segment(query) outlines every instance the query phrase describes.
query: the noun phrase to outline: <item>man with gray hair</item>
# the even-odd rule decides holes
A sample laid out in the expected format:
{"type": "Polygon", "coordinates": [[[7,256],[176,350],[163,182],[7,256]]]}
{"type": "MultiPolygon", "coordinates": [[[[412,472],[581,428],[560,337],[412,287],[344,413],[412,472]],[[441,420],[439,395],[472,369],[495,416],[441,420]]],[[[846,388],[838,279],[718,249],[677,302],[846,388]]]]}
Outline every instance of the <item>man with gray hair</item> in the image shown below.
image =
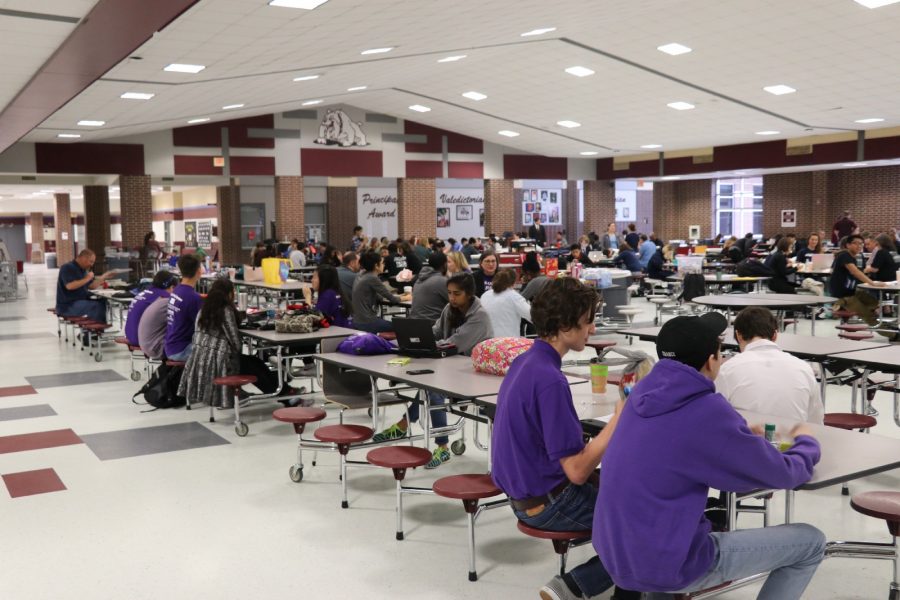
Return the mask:
{"type": "Polygon", "coordinates": [[[104,281],[115,272],[112,271],[96,276],[92,269],[96,259],[95,253],[89,249],[83,249],[76,259],[63,265],[59,271],[56,298],[56,312],[58,316],[86,316],[96,322],[105,323],[107,309],[105,300],[91,300],[89,291],[102,286],[104,281]]]}

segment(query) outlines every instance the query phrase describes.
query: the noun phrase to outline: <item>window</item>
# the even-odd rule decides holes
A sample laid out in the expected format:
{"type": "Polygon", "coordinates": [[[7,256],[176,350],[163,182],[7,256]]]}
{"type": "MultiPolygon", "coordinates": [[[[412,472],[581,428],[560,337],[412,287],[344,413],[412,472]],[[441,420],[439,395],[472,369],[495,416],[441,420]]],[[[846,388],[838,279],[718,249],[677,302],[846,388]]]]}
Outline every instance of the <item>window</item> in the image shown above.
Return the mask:
{"type": "Polygon", "coordinates": [[[726,237],[733,236],[741,237],[747,233],[752,232],[758,234],[762,233],[763,223],[763,186],[761,177],[740,179],[722,179],[716,181],[716,189],[715,208],[717,232],[726,237]]]}
{"type": "Polygon", "coordinates": [[[241,222],[241,245],[242,249],[251,249],[255,247],[256,243],[262,242],[264,238],[265,216],[265,205],[261,203],[257,204],[242,204],[240,208],[241,222]]]}

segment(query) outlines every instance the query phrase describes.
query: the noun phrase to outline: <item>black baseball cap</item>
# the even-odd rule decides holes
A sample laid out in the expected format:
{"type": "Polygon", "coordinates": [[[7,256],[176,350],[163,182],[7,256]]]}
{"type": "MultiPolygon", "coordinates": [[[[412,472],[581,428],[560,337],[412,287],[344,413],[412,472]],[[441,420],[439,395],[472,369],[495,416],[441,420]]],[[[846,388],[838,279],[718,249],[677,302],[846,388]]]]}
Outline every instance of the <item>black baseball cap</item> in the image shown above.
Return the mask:
{"type": "Polygon", "coordinates": [[[660,359],[672,359],[693,367],[699,371],[707,361],[710,355],[716,354],[720,346],[720,337],[728,325],[727,319],[721,314],[716,312],[711,312],[698,316],[682,316],[676,317],[666,322],[661,329],[657,338],[657,354],[660,359]]]}

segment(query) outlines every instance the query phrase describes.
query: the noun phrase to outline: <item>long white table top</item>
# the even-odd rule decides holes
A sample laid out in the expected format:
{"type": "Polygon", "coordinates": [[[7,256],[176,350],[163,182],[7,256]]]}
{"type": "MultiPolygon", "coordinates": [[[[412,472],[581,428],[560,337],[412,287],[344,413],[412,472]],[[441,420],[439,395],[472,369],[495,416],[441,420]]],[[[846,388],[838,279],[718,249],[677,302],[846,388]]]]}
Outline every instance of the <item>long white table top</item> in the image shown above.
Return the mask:
{"type": "Polygon", "coordinates": [[[309,333],[280,333],[273,330],[243,329],[240,330],[241,335],[276,345],[287,345],[312,341],[316,341],[327,338],[350,336],[361,332],[360,331],[336,326],[326,328],[322,328],[316,331],[309,333]]]}

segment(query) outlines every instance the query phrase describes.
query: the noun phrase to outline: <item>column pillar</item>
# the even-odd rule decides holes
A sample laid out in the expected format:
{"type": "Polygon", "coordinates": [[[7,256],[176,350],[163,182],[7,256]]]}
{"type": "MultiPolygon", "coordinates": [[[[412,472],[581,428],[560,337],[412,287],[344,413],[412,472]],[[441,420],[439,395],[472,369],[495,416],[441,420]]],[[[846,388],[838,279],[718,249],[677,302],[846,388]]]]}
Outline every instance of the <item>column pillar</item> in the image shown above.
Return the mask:
{"type": "MultiPolygon", "coordinates": [[[[349,248],[353,227],[358,224],[357,205],[357,186],[332,186],[326,187],[326,225],[327,229],[326,238],[331,245],[338,249],[345,250],[349,248]]],[[[369,231],[363,232],[368,236],[373,233],[369,231]]]]}
{"type": "Polygon", "coordinates": [[[60,266],[74,259],[74,233],[72,223],[72,218],[70,204],[70,195],[67,193],[57,193],[55,196],[55,222],[57,263],[60,266]]]}
{"type": "Polygon", "coordinates": [[[305,240],[304,186],[302,176],[276,176],[274,189],[275,195],[275,209],[276,231],[277,237],[281,240],[290,240],[296,238],[300,240],[305,240]]]}
{"type": "Polygon", "coordinates": [[[240,198],[240,187],[236,185],[217,186],[218,230],[220,253],[220,260],[225,264],[237,265],[247,263],[250,255],[242,249],[240,198]]]}
{"type": "Polygon", "coordinates": [[[105,259],[105,249],[110,243],[110,225],[109,190],[107,186],[98,186],[92,185],[83,187],[85,218],[85,239],[86,246],[95,252],[96,258],[94,270],[98,273],[102,273],[105,259]]]}
{"type": "Polygon", "coordinates": [[[570,244],[576,243],[582,233],[578,218],[579,214],[579,204],[578,181],[574,180],[568,180],[565,192],[563,226],[566,232],[565,236],[568,240],[570,244]]]}
{"type": "Polygon", "coordinates": [[[123,249],[127,250],[140,249],[143,245],[144,236],[152,229],[152,208],[151,177],[147,175],[121,175],[119,179],[120,195],[120,208],[122,231],[122,241],[123,249]]]}
{"type": "Polygon", "coordinates": [[[613,182],[605,180],[586,180],[583,184],[583,205],[584,223],[583,228],[585,232],[594,232],[601,237],[606,231],[608,224],[615,220],[615,190],[613,182]]]}
{"type": "MultiPolygon", "coordinates": [[[[811,176],[811,194],[812,222],[816,231],[820,230],[825,232],[826,239],[820,240],[824,243],[831,240],[832,233],[832,226],[842,211],[848,208],[841,206],[833,206],[831,200],[829,192],[829,171],[812,171],[811,176]]],[[[803,232],[804,236],[810,232],[803,232]]]]}
{"type": "Polygon", "coordinates": [[[514,181],[510,179],[485,179],[484,184],[485,235],[496,234],[500,236],[506,231],[514,232],[521,228],[516,227],[514,216],[514,181]]]}
{"type": "Polygon", "coordinates": [[[39,264],[43,262],[44,250],[43,214],[39,212],[32,212],[30,215],[30,224],[32,245],[31,264],[39,264]],[[39,253],[33,251],[36,243],[39,253]]]}
{"type": "Polygon", "coordinates": [[[398,202],[397,212],[398,218],[398,236],[403,239],[407,239],[414,235],[421,237],[436,237],[436,181],[432,178],[398,178],[397,182],[398,202]]]}

